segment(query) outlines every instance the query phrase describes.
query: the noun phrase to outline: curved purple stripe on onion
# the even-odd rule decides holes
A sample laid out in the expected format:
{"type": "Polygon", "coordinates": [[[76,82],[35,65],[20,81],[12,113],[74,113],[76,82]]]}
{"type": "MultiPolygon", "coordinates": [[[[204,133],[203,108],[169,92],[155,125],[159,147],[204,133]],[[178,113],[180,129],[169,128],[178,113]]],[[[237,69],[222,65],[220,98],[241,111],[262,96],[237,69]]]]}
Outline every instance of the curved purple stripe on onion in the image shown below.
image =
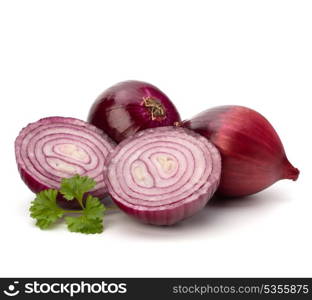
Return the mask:
{"type": "Polygon", "coordinates": [[[191,216],[204,207],[217,188],[220,179],[221,167],[221,159],[217,148],[205,138],[198,134],[187,129],[176,127],[161,127],[142,131],[120,143],[107,158],[104,177],[110,194],[118,206],[126,213],[146,223],[158,225],[171,225],[191,216]]]}
{"type": "MultiPolygon", "coordinates": [[[[93,178],[97,183],[91,194],[101,199],[106,195],[107,191],[103,178],[103,169],[106,156],[114,149],[115,143],[105,134],[94,126],[80,120],[72,118],[56,117],[49,117],[30,124],[21,131],[15,142],[15,151],[17,164],[21,177],[28,187],[35,193],[51,188],[58,189],[62,178],[71,177],[76,174],[93,178]]],[[[61,206],[68,208],[78,208],[80,207],[77,201],[66,201],[60,197],[59,202],[61,206]]]]}
{"type": "Polygon", "coordinates": [[[150,128],[173,125],[181,121],[179,114],[174,105],[166,95],[156,87],[146,82],[136,81],[133,80],[121,82],[105,90],[96,100],[91,107],[87,121],[101,129],[113,139],[118,142],[134,134],[138,131],[150,128]]]}

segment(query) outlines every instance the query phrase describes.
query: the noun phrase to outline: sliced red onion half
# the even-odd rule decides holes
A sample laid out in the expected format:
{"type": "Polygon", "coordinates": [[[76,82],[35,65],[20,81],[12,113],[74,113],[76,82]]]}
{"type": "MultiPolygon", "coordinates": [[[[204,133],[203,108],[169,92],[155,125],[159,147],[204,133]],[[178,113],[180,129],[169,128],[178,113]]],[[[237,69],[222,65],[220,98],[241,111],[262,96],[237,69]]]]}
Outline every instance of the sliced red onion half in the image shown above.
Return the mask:
{"type": "Polygon", "coordinates": [[[194,214],[204,207],[215,191],[219,183],[221,170],[221,159],[218,150],[204,137],[187,129],[176,127],[160,127],[158,128],[144,130],[121,142],[107,158],[104,177],[110,194],[118,206],[125,212],[146,223],[158,225],[170,225],[194,214]]]}
{"type": "MultiPolygon", "coordinates": [[[[91,192],[96,197],[103,198],[107,190],[103,178],[103,173],[104,163],[107,156],[115,147],[115,143],[105,134],[94,126],[80,120],[72,118],[56,117],[49,117],[30,124],[21,131],[15,142],[15,153],[19,171],[23,180],[26,184],[33,192],[37,193],[44,189],[53,188],[58,189],[62,178],[67,177],[71,177],[76,174],[93,178],[98,183],[91,192]]],[[[67,201],[67,206],[73,208],[78,205],[76,201],[67,201]]],[[[66,201],[59,201],[62,206],[66,205],[66,201]]]]}

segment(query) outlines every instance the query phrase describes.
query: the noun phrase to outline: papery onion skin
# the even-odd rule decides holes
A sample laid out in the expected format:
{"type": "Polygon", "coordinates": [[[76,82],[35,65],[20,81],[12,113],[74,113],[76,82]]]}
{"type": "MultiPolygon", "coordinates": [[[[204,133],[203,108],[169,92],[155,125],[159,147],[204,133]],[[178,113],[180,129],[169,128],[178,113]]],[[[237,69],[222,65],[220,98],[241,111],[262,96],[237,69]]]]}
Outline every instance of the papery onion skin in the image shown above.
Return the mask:
{"type": "MultiPolygon", "coordinates": [[[[24,182],[35,194],[45,189],[59,189],[62,177],[70,177],[76,174],[92,177],[97,183],[94,189],[89,193],[101,199],[107,195],[107,189],[103,180],[103,168],[106,155],[114,149],[115,143],[99,129],[88,123],[74,118],[54,117],[49,117],[30,124],[22,129],[15,141],[15,152],[17,164],[21,177],[24,182]],[[61,177],[56,173],[65,171],[57,167],[64,162],[67,163],[68,168],[77,168],[81,172],[75,172],[67,171],[61,177]],[[86,160],[89,154],[90,161],[79,161],[82,157],[86,160]],[[95,168],[89,165],[99,162],[95,168]],[[50,171],[54,168],[50,164],[55,164],[55,172],[50,171]],[[86,153],[87,149],[91,149],[92,153],[86,153]],[[65,151],[65,156],[60,150],[65,151]]],[[[68,201],[58,195],[58,204],[64,208],[75,209],[81,208],[77,200],[68,201]]]]}
{"type": "Polygon", "coordinates": [[[126,213],[145,223],[156,225],[171,225],[193,215],[205,206],[216,190],[219,183],[221,171],[221,158],[217,148],[205,138],[188,129],[170,126],[144,130],[122,141],[107,158],[105,165],[105,179],[108,190],[115,203],[126,213]]]}
{"type": "Polygon", "coordinates": [[[106,90],[96,99],[91,108],[88,115],[88,122],[96,126],[101,129],[113,139],[117,142],[119,142],[140,130],[164,126],[170,126],[181,121],[178,111],[168,97],[154,85],[141,81],[129,80],[114,85],[106,90]]]}
{"type": "Polygon", "coordinates": [[[277,133],[267,119],[259,113],[249,108],[241,106],[230,105],[216,107],[207,110],[197,115],[191,119],[183,122],[183,126],[193,130],[209,139],[220,151],[222,159],[222,166],[221,181],[217,193],[224,196],[233,197],[244,196],[256,193],[268,187],[280,179],[289,179],[296,180],[299,174],[299,170],[293,167],[289,162],[287,158],[281,141],[277,133]]]}

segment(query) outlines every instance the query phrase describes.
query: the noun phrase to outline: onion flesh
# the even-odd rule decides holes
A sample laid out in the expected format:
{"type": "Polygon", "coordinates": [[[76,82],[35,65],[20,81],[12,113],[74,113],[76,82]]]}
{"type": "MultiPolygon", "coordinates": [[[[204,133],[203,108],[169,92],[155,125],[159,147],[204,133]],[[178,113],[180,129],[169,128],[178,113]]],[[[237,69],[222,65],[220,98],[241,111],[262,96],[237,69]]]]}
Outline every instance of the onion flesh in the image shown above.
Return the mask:
{"type": "Polygon", "coordinates": [[[113,139],[114,139],[117,143],[140,130],[164,126],[171,126],[180,121],[180,117],[178,112],[174,105],[166,95],[156,87],[146,82],[136,81],[133,80],[121,82],[107,89],[96,99],[91,108],[88,117],[87,121],[101,129],[113,139]]]}
{"type": "Polygon", "coordinates": [[[119,207],[125,212],[146,223],[158,225],[171,225],[192,215],[204,207],[217,188],[220,179],[221,167],[221,159],[218,150],[205,138],[187,129],[176,127],[161,127],[142,131],[131,137],[121,142],[107,158],[105,169],[106,176],[104,176],[110,195],[119,207]]]}
{"type": "Polygon", "coordinates": [[[256,193],[266,188],[281,179],[289,179],[296,180],[299,174],[299,170],[293,167],[289,162],[287,158],[281,141],[277,133],[267,119],[257,112],[246,107],[238,106],[219,106],[205,111],[197,115],[191,119],[183,122],[183,126],[193,130],[209,139],[220,151],[222,158],[222,168],[221,181],[218,190],[219,194],[231,197],[244,196],[256,193]]]}
{"type": "MultiPolygon", "coordinates": [[[[96,197],[103,198],[106,194],[107,190],[103,178],[103,170],[106,157],[115,147],[115,143],[105,134],[94,126],[80,120],[72,118],[56,117],[49,117],[30,124],[21,131],[15,142],[15,151],[17,164],[21,177],[28,187],[35,193],[51,188],[55,189],[59,189],[61,179],[71,177],[76,174],[93,178],[97,183],[94,189],[89,192],[96,197]]],[[[77,201],[66,201],[60,197],[59,204],[62,206],[73,208],[79,207],[77,201]]]]}

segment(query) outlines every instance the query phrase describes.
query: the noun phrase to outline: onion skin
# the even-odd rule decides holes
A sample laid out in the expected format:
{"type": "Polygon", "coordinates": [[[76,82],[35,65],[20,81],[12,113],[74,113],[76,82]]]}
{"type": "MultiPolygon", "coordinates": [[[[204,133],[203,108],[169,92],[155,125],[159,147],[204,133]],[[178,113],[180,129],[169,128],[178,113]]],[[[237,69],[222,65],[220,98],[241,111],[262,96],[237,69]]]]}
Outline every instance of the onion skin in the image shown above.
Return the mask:
{"type": "Polygon", "coordinates": [[[168,97],[156,87],[146,82],[136,81],[133,80],[121,82],[107,89],[96,99],[91,108],[88,115],[88,122],[94,125],[102,130],[117,142],[119,142],[140,130],[164,126],[170,126],[181,121],[178,111],[168,97]]]}
{"type": "Polygon", "coordinates": [[[268,187],[277,181],[283,179],[289,179],[296,180],[299,174],[299,170],[293,167],[289,162],[287,158],[281,141],[277,133],[267,119],[257,112],[246,107],[238,106],[219,106],[205,111],[197,115],[191,119],[183,122],[183,126],[193,130],[209,139],[220,151],[222,159],[222,166],[221,181],[217,193],[224,196],[233,197],[245,196],[256,193],[268,187]]]}
{"type": "Polygon", "coordinates": [[[221,157],[216,147],[203,137],[196,133],[185,128],[173,127],[160,127],[158,128],[144,130],[121,142],[107,158],[105,165],[105,179],[108,190],[115,203],[126,213],[145,223],[156,225],[171,225],[193,215],[205,206],[216,190],[220,181],[221,169],[221,157]]]}
{"type": "MultiPolygon", "coordinates": [[[[35,194],[45,189],[59,189],[61,179],[65,177],[70,177],[76,174],[91,176],[97,183],[94,189],[89,193],[101,199],[107,195],[107,189],[103,181],[103,171],[105,159],[108,154],[115,147],[115,143],[105,134],[94,126],[78,119],[58,117],[49,117],[30,124],[22,129],[15,141],[15,152],[17,164],[21,177],[24,182],[35,194]],[[63,170],[57,165],[62,165],[63,162],[67,163],[68,168],[77,166],[76,169],[69,170],[63,170]],[[73,151],[73,145],[77,145],[78,152],[73,151]],[[86,149],[93,151],[87,154],[86,149]]],[[[58,203],[62,208],[77,209],[81,208],[77,200],[67,201],[60,194],[58,197],[58,203]]]]}

